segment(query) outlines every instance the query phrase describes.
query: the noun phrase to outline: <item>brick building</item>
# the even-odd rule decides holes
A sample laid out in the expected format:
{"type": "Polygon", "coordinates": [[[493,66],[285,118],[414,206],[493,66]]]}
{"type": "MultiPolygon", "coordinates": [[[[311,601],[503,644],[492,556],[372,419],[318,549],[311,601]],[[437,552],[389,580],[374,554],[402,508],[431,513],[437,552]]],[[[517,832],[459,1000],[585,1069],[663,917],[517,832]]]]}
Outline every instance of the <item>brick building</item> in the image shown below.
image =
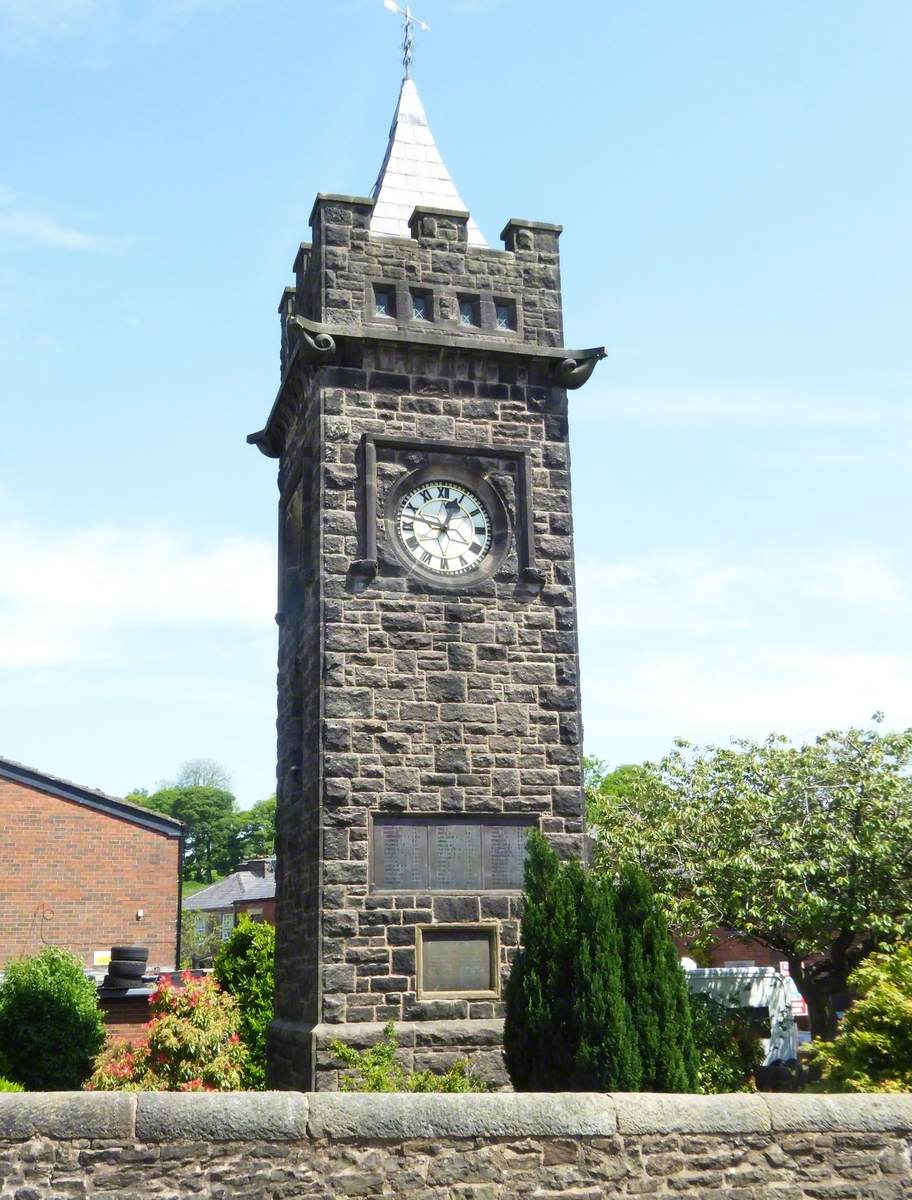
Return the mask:
{"type": "Polygon", "coordinates": [[[47,944],[70,949],[89,968],[94,957],[120,942],[148,946],[150,970],[173,968],[177,960],[181,824],[171,818],[0,757],[0,971],[13,958],[38,952],[47,944]]]}
{"type": "Polygon", "coordinates": [[[275,924],[275,860],[271,857],[261,857],[243,861],[235,872],[188,897],[183,904],[183,911],[196,914],[196,932],[203,935],[216,927],[223,939],[227,939],[241,914],[247,914],[252,920],[275,924]]]}

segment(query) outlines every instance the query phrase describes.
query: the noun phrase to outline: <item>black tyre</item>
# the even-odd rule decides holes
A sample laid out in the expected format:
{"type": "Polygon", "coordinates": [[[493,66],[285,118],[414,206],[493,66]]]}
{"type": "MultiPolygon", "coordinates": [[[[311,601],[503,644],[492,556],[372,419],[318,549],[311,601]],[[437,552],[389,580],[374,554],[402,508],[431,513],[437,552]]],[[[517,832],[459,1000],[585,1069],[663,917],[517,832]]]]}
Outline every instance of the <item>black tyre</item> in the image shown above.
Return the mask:
{"type": "Polygon", "coordinates": [[[132,981],[124,980],[116,978],[112,979],[111,975],[106,975],[101,985],[103,989],[112,989],[125,990],[132,981]]]}
{"type": "Polygon", "coordinates": [[[116,945],[111,948],[111,959],[116,960],[147,961],[149,954],[148,948],[136,945],[116,945]]]}
{"type": "Polygon", "coordinates": [[[132,980],[140,979],[145,974],[147,965],[145,961],[127,960],[116,960],[112,959],[108,966],[108,975],[113,978],[132,980]]]}

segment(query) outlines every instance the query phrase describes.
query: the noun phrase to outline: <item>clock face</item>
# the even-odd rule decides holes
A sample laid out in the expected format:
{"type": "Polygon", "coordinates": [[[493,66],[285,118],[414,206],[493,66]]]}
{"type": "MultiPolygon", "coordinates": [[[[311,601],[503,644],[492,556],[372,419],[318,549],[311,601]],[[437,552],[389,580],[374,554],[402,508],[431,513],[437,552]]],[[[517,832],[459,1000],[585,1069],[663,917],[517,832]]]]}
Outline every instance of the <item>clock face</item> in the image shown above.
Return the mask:
{"type": "Polygon", "coordinates": [[[477,568],[488,554],[492,544],[492,521],[485,506],[475,493],[461,484],[448,479],[433,479],[408,492],[400,503],[396,517],[397,532],[407,555],[426,570],[440,575],[453,576],[465,574],[477,568]]]}

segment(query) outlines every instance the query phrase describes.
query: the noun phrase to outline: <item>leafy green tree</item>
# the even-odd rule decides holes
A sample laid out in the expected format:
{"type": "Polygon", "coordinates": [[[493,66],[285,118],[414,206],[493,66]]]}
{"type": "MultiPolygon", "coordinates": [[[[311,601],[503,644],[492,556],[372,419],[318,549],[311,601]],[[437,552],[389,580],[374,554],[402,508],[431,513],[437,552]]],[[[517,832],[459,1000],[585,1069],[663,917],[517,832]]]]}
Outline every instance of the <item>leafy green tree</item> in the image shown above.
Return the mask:
{"type": "Polygon", "coordinates": [[[684,973],[663,913],[645,876],[637,868],[627,867],[622,873],[617,894],[617,908],[622,950],[625,993],[635,1031],[642,1069],[641,1089],[645,1091],[672,1092],[696,1091],[698,1083],[698,1064],[691,1026],[691,1014],[684,973]]]}
{"type": "Polygon", "coordinates": [[[544,837],[536,831],[528,839],[521,948],[514,961],[506,991],[505,1056],[510,1077],[517,1090],[638,1090],[642,1075],[635,1033],[624,993],[620,939],[617,924],[614,892],[607,879],[590,875],[575,860],[562,865],[544,837]]]}
{"type": "Polygon", "coordinates": [[[748,1018],[742,1010],[726,1006],[705,995],[694,995],[689,997],[694,1042],[697,1050],[699,1091],[704,1094],[755,1091],[754,1070],[762,1060],[762,1045],[748,1018]]]}
{"type": "Polygon", "coordinates": [[[590,821],[595,820],[601,807],[613,799],[619,801],[630,796],[634,788],[635,783],[643,778],[647,769],[641,764],[623,764],[610,771],[605,761],[588,756],[584,760],[584,782],[588,816],[590,821]]]}
{"type": "Polygon", "coordinates": [[[93,1061],[105,1043],[105,1029],[95,986],[86,976],[83,966],[73,954],[59,947],[47,947],[38,954],[8,963],[0,990],[0,1052],[10,1079],[34,1091],[71,1090],[80,1088],[92,1072],[93,1061]]]}
{"type": "Polygon", "coordinates": [[[174,786],[159,790],[147,799],[147,805],[181,821],[185,824],[184,874],[186,878],[212,882],[215,875],[223,875],[235,869],[241,857],[238,829],[236,800],[232,793],[215,787],[195,786],[174,786]]]}
{"type": "Polygon", "coordinates": [[[225,991],[236,998],[240,1011],[240,1035],[250,1054],[245,1075],[245,1087],[255,1090],[264,1088],[266,1076],[266,1029],[273,1015],[275,983],[275,928],[268,923],[254,923],[245,913],[215,956],[213,976],[225,991]]]}
{"type": "Polygon", "coordinates": [[[912,944],[907,943],[893,949],[871,955],[850,975],[849,983],[860,994],[842,1020],[837,1038],[831,1042],[814,1042],[811,1047],[811,1064],[821,1071],[821,1081],[815,1090],[861,1092],[912,1092],[912,944]]]}
{"type": "Polygon", "coordinates": [[[191,910],[183,910],[181,916],[181,961],[179,965],[182,969],[197,969],[211,966],[216,955],[223,945],[220,922],[215,916],[191,910]]]}
{"type": "Polygon", "coordinates": [[[249,809],[243,810],[237,814],[238,839],[241,859],[272,855],[275,851],[276,825],[276,795],[257,802],[249,809]]]}
{"type": "Polygon", "coordinates": [[[182,788],[210,788],[225,792],[232,791],[232,779],[229,771],[221,764],[214,760],[206,758],[196,758],[183,763],[173,784],[165,785],[182,788]]]}
{"type": "Polygon", "coordinates": [[[698,748],[681,741],[659,764],[647,764],[626,794],[594,788],[589,797],[590,814],[600,845],[597,864],[610,875],[625,865],[639,866],[651,882],[675,932],[700,950],[707,948],[720,925],[767,945],[789,963],[790,971],[807,1001],[813,1034],[830,1039],[836,1034],[836,1003],[855,967],[875,949],[912,936],[912,730],[898,733],[853,729],[825,733],[809,744],[794,746],[775,734],[759,744],[742,739],[729,748],[698,748]]]}

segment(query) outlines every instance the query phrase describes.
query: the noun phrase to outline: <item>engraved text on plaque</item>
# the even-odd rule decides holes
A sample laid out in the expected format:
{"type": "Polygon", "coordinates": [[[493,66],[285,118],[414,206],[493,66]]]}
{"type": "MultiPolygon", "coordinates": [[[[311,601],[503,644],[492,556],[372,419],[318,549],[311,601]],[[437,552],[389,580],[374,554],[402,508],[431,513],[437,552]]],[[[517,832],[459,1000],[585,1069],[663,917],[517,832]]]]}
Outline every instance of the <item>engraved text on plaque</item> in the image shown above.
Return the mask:
{"type": "Polygon", "coordinates": [[[518,890],[523,886],[525,842],[533,820],[523,817],[482,816],[462,819],[447,815],[422,816],[378,814],[374,817],[371,851],[371,881],[374,890],[447,892],[454,891],[518,890]]]}

